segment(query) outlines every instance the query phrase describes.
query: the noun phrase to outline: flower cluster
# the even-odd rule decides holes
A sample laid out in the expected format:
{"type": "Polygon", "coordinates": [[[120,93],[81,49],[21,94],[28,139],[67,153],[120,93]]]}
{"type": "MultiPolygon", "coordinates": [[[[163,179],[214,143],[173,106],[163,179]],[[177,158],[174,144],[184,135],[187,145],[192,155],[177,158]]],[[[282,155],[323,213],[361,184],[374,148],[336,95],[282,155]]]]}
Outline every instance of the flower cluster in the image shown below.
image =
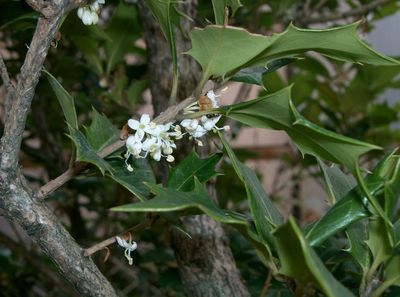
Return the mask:
{"type": "MultiPolygon", "coordinates": [[[[127,151],[125,156],[127,160],[131,155],[135,158],[146,158],[149,154],[155,161],[160,161],[161,157],[165,157],[168,162],[173,162],[174,158],[172,155],[173,151],[176,147],[172,137],[178,139],[182,137],[180,130],[180,127],[175,127],[174,133],[169,131],[173,124],[169,123],[162,125],[158,125],[150,121],[150,116],[147,114],[143,114],[140,119],[140,121],[133,119],[128,120],[128,127],[135,131],[135,134],[129,136],[126,141],[127,151]]],[[[128,164],[128,169],[132,169],[131,168],[128,164]]]]}
{"type": "Polygon", "coordinates": [[[99,19],[98,13],[99,15],[101,5],[105,4],[105,0],[95,0],[94,2],[89,5],[86,5],[79,8],[77,12],[78,17],[82,20],[83,24],[88,25],[93,25],[98,23],[99,19]]]}
{"type": "MultiPolygon", "coordinates": [[[[210,131],[214,131],[215,132],[219,130],[229,130],[229,126],[225,126],[221,128],[216,126],[217,122],[221,119],[221,115],[206,115],[208,116],[203,116],[199,119],[185,119],[181,122],[181,126],[185,128],[186,132],[190,135],[190,137],[197,141],[197,142],[201,147],[202,143],[198,138],[203,136],[210,131]]],[[[218,108],[219,106],[217,100],[217,96],[212,90],[207,92],[206,98],[210,99],[209,100],[209,108],[218,108]]],[[[202,108],[201,104],[197,102],[185,108],[185,113],[188,114],[201,110],[202,108]]]]}
{"type": "Polygon", "coordinates": [[[132,240],[132,236],[130,232],[128,240],[118,236],[116,236],[116,240],[118,244],[119,245],[124,248],[125,248],[125,250],[124,254],[128,261],[129,265],[131,265],[133,264],[133,260],[130,254],[131,254],[131,252],[136,250],[137,248],[137,244],[136,242],[132,240]]]}
{"type": "MultiPolygon", "coordinates": [[[[155,161],[160,161],[161,157],[165,157],[168,162],[173,162],[174,158],[172,155],[174,149],[176,149],[175,140],[181,139],[186,134],[196,141],[198,145],[202,146],[202,142],[198,139],[210,131],[228,130],[230,126],[225,126],[221,128],[215,126],[221,117],[220,115],[211,115],[203,116],[197,119],[184,119],[178,126],[171,123],[160,125],[151,122],[149,114],[143,114],[139,121],[134,119],[127,120],[129,128],[135,132],[128,137],[126,142],[127,152],[125,156],[128,170],[133,171],[132,166],[127,162],[131,155],[135,158],[146,158],[149,154],[155,161]],[[186,130],[182,134],[181,126],[186,130]]],[[[216,97],[213,91],[208,91],[206,98],[210,101],[209,108],[218,108],[216,97]]],[[[199,102],[196,102],[184,109],[186,114],[202,110],[199,102]]]]}

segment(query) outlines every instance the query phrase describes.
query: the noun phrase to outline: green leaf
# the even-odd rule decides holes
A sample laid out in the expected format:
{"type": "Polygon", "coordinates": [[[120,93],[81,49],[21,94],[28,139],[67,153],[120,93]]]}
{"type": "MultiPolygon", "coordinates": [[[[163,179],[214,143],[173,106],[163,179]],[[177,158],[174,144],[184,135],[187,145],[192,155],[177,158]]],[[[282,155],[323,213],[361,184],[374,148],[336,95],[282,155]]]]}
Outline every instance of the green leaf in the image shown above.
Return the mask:
{"type": "Polygon", "coordinates": [[[74,101],[73,97],[67,92],[57,80],[57,79],[48,72],[46,70],[42,70],[46,76],[60,104],[66,120],[68,124],[70,133],[73,132],[71,129],[78,129],[78,123],[77,118],[74,101]]]}
{"type": "Polygon", "coordinates": [[[218,25],[222,25],[224,24],[225,14],[225,7],[228,6],[230,7],[232,11],[232,15],[236,15],[235,14],[238,8],[242,6],[242,5],[239,0],[212,0],[212,2],[215,18],[215,23],[218,25]]]}
{"type": "Polygon", "coordinates": [[[333,164],[331,166],[327,166],[324,162],[317,158],[321,171],[322,171],[328,194],[330,198],[330,204],[332,205],[334,204],[343,197],[353,188],[356,186],[356,182],[354,178],[343,173],[339,168],[339,167],[333,164]]]}
{"type": "Polygon", "coordinates": [[[106,174],[111,178],[120,184],[137,197],[140,201],[144,201],[148,199],[150,195],[150,192],[148,188],[143,182],[155,183],[156,181],[154,174],[151,168],[146,159],[135,159],[129,163],[134,167],[133,173],[127,170],[125,162],[120,159],[109,161],[109,163],[113,169],[113,174],[106,174]]]}
{"type": "Polygon", "coordinates": [[[328,211],[324,216],[307,229],[306,237],[310,245],[314,246],[318,246],[328,238],[339,231],[353,223],[362,219],[368,217],[368,211],[366,205],[364,205],[362,197],[355,188],[328,210],[328,211]]]}
{"type": "Polygon", "coordinates": [[[105,160],[98,156],[96,152],[90,145],[88,141],[82,133],[78,130],[70,126],[70,133],[69,137],[72,139],[75,144],[77,152],[76,160],[79,161],[90,163],[98,167],[103,175],[104,175],[107,170],[111,174],[113,174],[113,170],[110,164],[108,164],[105,160]]]}
{"type": "Polygon", "coordinates": [[[90,37],[85,35],[72,35],[70,38],[72,41],[76,46],[83,54],[90,65],[94,67],[94,71],[97,75],[101,75],[103,72],[103,66],[100,58],[99,51],[99,45],[98,41],[93,38],[90,37]]]}
{"type": "Polygon", "coordinates": [[[380,149],[380,147],[337,134],[322,128],[308,121],[298,113],[293,104],[291,98],[291,86],[277,92],[249,101],[229,106],[225,106],[219,109],[223,113],[227,116],[244,124],[254,127],[265,128],[269,128],[286,131],[291,138],[295,143],[303,155],[307,154],[347,166],[354,173],[357,166],[359,156],[371,150],[380,149]]]}
{"type": "Polygon", "coordinates": [[[341,297],[354,296],[350,291],[334,278],[324,265],[321,260],[310,246],[291,216],[287,223],[278,228],[274,235],[276,236],[277,250],[281,263],[280,273],[296,279],[297,284],[298,296],[302,296],[302,288],[311,282],[315,284],[329,297],[341,297]]]}
{"type": "Polygon", "coordinates": [[[176,0],[145,0],[146,5],[148,6],[159,25],[169,45],[172,57],[173,65],[173,81],[171,94],[171,98],[175,99],[177,90],[178,82],[178,61],[175,40],[173,24],[179,27],[179,17],[180,15],[177,11],[175,6],[176,0]]]}
{"type": "Polygon", "coordinates": [[[39,19],[40,15],[39,13],[35,12],[30,12],[25,14],[11,20],[7,22],[0,26],[0,31],[2,31],[11,25],[25,21],[36,21],[39,19]]]}
{"type": "MultiPolygon", "coordinates": [[[[369,216],[367,201],[364,194],[362,194],[359,186],[355,187],[342,198],[340,195],[337,187],[332,187],[335,197],[340,200],[333,205],[323,217],[307,229],[307,238],[312,246],[317,246],[330,236],[353,223],[369,216]]],[[[370,196],[377,198],[382,192],[386,183],[391,177],[395,176],[397,166],[393,166],[393,158],[397,159],[397,156],[392,153],[384,157],[373,170],[366,180],[366,184],[369,191],[370,196]]],[[[335,169],[336,173],[332,177],[332,171],[326,171],[327,176],[325,178],[330,180],[329,182],[333,184],[333,179],[337,178],[344,179],[348,178],[342,173],[338,175],[337,170],[339,169],[335,169]]],[[[338,182],[343,187],[341,193],[344,193],[349,186],[345,184],[353,181],[343,181],[335,181],[336,185],[338,182]]]]}
{"type": "Polygon", "coordinates": [[[302,29],[290,25],[286,31],[270,36],[257,35],[236,27],[208,26],[203,29],[195,29],[189,34],[192,41],[192,48],[187,52],[198,61],[203,70],[203,82],[212,76],[218,76],[224,78],[226,74],[236,72],[242,68],[246,68],[254,66],[264,66],[269,62],[276,59],[295,56],[313,50],[330,57],[338,60],[379,65],[399,65],[398,61],[380,54],[369,47],[358,38],[356,30],[358,23],[326,30],[302,29]]]}
{"type": "Polygon", "coordinates": [[[373,261],[370,268],[370,274],[374,273],[380,264],[389,259],[392,254],[392,250],[393,246],[389,235],[387,231],[387,227],[384,221],[380,218],[371,218],[369,221],[369,239],[367,240],[367,244],[371,251],[373,257],[373,261]]]}
{"type": "Polygon", "coordinates": [[[105,115],[100,114],[93,108],[93,118],[90,126],[87,128],[86,133],[87,140],[90,146],[97,152],[101,151],[101,150],[110,145],[119,139],[119,131],[110,121],[105,115]]]}
{"type": "Polygon", "coordinates": [[[234,169],[240,180],[244,183],[249,200],[249,204],[256,227],[257,230],[265,244],[273,244],[271,233],[277,226],[283,223],[283,218],[279,212],[270,200],[254,171],[249,168],[238,160],[233,151],[221,133],[218,133],[234,169]]]}
{"type": "Polygon", "coordinates": [[[193,189],[195,184],[195,177],[202,183],[204,183],[213,177],[217,175],[215,168],[216,165],[222,157],[222,153],[217,153],[207,158],[201,159],[198,156],[195,151],[192,151],[190,155],[185,158],[185,159],[172,169],[168,180],[166,186],[171,189],[175,189],[179,191],[189,191],[193,189]]]}
{"type": "MultiPolygon", "coordinates": [[[[359,204],[361,212],[356,215],[356,209],[351,209],[355,212],[351,213],[346,211],[342,212],[344,217],[346,214],[350,217],[344,223],[349,224],[346,228],[346,233],[349,243],[349,247],[347,250],[353,257],[361,267],[364,273],[366,272],[369,266],[369,250],[365,242],[368,238],[368,234],[366,229],[365,222],[356,221],[360,219],[359,214],[364,214],[366,217],[366,208],[359,204]],[[356,220],[352,223],[350,222],[356,220]]],[[[327,166],[322,161],[318,159],[319,164],[325,180],[326,187],[331,198],[331,206],[347,195],[356,185],[356,182],[353,177],[345,174],[335,165],[327,166]]],[[[338,226],[337,221],[341,220],[340,216],[338,216],[335,221],[329,221],[329,219],[325,220],[325,222],[321,224],[321,222],[326,218],[323,218],[315,225],[319,227],[325,223],[325,228],[332,229],[331,226],[338,226]]],[[[361,197],[356,195],[353,198],[360,201],[361,197]]],[[[357,205],[354,202],[352,206],[357,205]]],[[[340,212],[336,212],[336,214],[340,214],[340,212]]],[[[344,228],[342,224],[340,228],[344,228]]],[[[337,232],[336,227],[334,231],[337,232]]],[[[321,231],[324,232],[323,228],[321,231]]]]}
{"type": "Polygon", "coordinates": [[[384,281],[368,296],[374,297],[378,297],[383,296],[385,290],[391,286],[400,286],[400,255],[398,254],[397,254],[388,261],[388,263],[384,272],[384,281]]]}
{"type": "Polygon", "coordinates": [[[193,190],[189,192],[181,192],[176,190],[163,187],[158,185],[146,183],[147,186],[155,196],[154,198],[138,203],[133,203],[115,207],[111,209],[112,211],[133,212],[163,212],[178,211],[186,209],[199,209],[212,218],[223,223],[248,225],[245,218],[237,215],[229,211],[219,209],[213,200],[208,194],[197,178],[195,178],[195,185],[193,190]]]}
{"type": "Polygon", "coordinates": [[[241,82],[245,83],[258,85],[262,86],[263,84],[263,74],[267,72],[267,69],[264,67],[253,67],[249,68],[246,68],[242,69],[230,78],[231,81],[241,82]]]}
{"type": "Polygon", "coordinates": [[[137,19],[138,19],[138,13],[136,7],[132,5],[128,5],[121,1],[118,6],[112,17],[110,25],[105,31],[107,35],[111,38],[111,41],[107,41],[105,45],[107,59],[106,72],[108,75],[123,58],[130,49],[133,49],[134,40],[139,36],[139,31],[137,19]]]}
{"type": "Polygon", "coordinates": [[[361,267],[364,275],[367,271],[369,267],[370,263],[370,255],[368,247],[366,243],[368,236],[367,228],[365,220],[363,221],[359,221],[355,222],[348,226],[346,232],[348,239],[349,243],[349,247],[347,250],[353,257],[361,267]]]}

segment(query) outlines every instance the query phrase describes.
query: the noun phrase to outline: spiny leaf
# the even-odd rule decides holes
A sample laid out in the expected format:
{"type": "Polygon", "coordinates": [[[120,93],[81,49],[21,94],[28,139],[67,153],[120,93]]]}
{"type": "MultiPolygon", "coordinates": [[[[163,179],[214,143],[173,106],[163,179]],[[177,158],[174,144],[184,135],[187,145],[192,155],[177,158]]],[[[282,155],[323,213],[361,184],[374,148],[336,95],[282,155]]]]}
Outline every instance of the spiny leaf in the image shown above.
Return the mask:
{"type": "Polygon", "coordinates": [[[171,94],[171,99],[175,99],[177,90],[178,82],[178,62],[176,46],[175,41],[174,30],[173,26],[175,25],[179,28],[179,17],[180,15],[177,11],[175,6],[176,0],[145,0],[146,5],[148,6],[156,20],[157,20],[170,48],[173,64],[173,80],[171,94]]]}
{"type": "Polygon", "coordinates": [[[233,151],[220,132],[219,135],[226,151],[238,176],[245,186],[249,201],[249,205],[251,210],[253,219],[257,230],[265,244],[271,245],[273,240],[270,232],[275,229],[278,225],[282,224],[283,220],[282,216],[270,200],[254,171],[249,168],[238,160],[233,151]]]}
{"type": "MultiPolygon", "coordinates": [[[[69,127],[74,129],[78,129],[78,124],[76,112],[73,98],[63,87],[57,80],[57,79],[48,72],[46,70],[42,70],[46,76],[51,86],[62,109],[67,123],[69,127]]],[[[70,133],[72,132],[70,128],[70,133]]]]}
{"type": "Polygon", "coordinates": [[[195,180],[195,185],[193,190],[189,192],[180,192],[176,190],[163,187],[158,185],[146,183],[147,187],[155,194],[154,198],[142,202],[123,205],[112,208],[113,211],[134,212],[164,212],[177,211],[187,209],[199,209],[206,214],[216,220],[224,223],[237,224],[247,224],[246,220],[243,217],[241,218],[229,211],[219,209],[215,203],[205,190],[203,186],[196,177],[195,180]]]}
{"type": "MultiPolygon", "coordinates": [[[[275,235],[277,244],[277,250],[281,263],[280,273],[296,279],[297,283],[297,286],[301,288],[311,282],[315,284],[329,297],[347,297],[354,296],[351,292],[335,279],[331,273],[326,268],[321,260],[310,246],[306,240],[292,217],[290,217],[287,223],[278,228],[274,235],[275,235]]],[[[297,293],[301,296],[302,292],[301,291],[297,293]]]]}
{"type": "Polygon", "coordinates": [[[358,38],[356,30],[358,23],[325,30],[301,29],[291,25],[284,32],[270,36],[257,35],[236,27],[224,26],[208,26],[203,29],[195,29],[189,34],[192,41],[192,48],[187,52],[198,61],[203,70],[203,77],[202,81],[206,81],[209,77],[214,76],[224,77],[234,73],[241,69],[256,66],[265,66],[270,61],[281,58],[292,57],[313,50],[332,58],[345,61],[378,65],[400,65],[399,61],[379,54],[358,38]]]}
{"type": "Polygon", "coordinates": [[[106,174],[111,178],[124,187],[137,197],[139,200],[144,201],[148,199],[150,195],[150,192],[148,188],[143,182],[155,183],[156,181],[154,174],[151,168],[146,159],[135,159],[131,162],[130,162],[134,170],[131,172],[127,170],[126,165],[124,161],[120,159],[115,159],[109,162],[113,169],[113,174],[106,174]]]}
{"type": "Polygon", "coordinates": [[[172,170],[166,185],[168,188],[175,189],[179,191],[189,191],[193,189],[195,177],[202,183],[206,182],[211,178],[217,175],[215,168],[216,165],[222,157],[222,153],[217,153],[207,158],[201,159],[198,156],[195,151],[192,151],[190,155],[188,156],[181,162],[175,167],[172,170]]]}
{"type": "Polygon", "coordinates": [[[347,166],[353,173],[358,163],[359,156],[371,150],[380,149],[380,147],[337,134],[322,128],[308,121],[297,112],[291,100],[291,86],[274,93],[249,101],[238,104],[223,107],[218,109],[227,116],[244,124],[254,127],[265,128],[269,128],[286,131],[291,138],[295,143],[303,155],[307,154],[347,166]]]}
{"type": "Polygon", "coordinates": [[[105,115],[100,114],[93,108],[93,118],[90,126],[87,128],[86,133],[87,139],[92,148],[98,152],[107,146],[115,142],[119,137],[119,131],[110,121],[105,115]]]}
{"type": "Polygon", "coordinates": [[[110,164],[109,164],[103,159],[97,155],[96,151],[92,148],[83,134],[78,130],[70,126],[70,135],[67,135],[74,141],[76,148],[76,160],[93,164],[98,167],[103,175],[104,175],[107,170],[111,174],[113,174],[113,169],[110,164]]]}

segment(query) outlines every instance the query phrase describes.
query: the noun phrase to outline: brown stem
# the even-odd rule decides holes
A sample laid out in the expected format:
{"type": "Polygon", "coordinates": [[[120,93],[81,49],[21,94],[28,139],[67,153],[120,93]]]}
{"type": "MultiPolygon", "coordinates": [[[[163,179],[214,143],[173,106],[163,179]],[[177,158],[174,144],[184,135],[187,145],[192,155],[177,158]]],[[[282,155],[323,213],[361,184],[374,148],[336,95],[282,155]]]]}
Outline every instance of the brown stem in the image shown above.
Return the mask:
{"type": "Polygon", "coordinates": [[[268,275],[266,279],[262,290],[259,296],[260,297],[268,296],[267,295],[272,279],[272,270],[269,270],[268,275]]]}
{"type": "Polygon", "coordinates": [[[136,233],[141,231],[149,227],[154,223],[154,219],[149,218],[142,222],[122,232],[107,239],[88,248],[84,250],[84,256],[88,257],[100,250],[104,249],[110,245],[116,242],[116,236],[122,236],[127,233],[129,232],[136,233]]]}

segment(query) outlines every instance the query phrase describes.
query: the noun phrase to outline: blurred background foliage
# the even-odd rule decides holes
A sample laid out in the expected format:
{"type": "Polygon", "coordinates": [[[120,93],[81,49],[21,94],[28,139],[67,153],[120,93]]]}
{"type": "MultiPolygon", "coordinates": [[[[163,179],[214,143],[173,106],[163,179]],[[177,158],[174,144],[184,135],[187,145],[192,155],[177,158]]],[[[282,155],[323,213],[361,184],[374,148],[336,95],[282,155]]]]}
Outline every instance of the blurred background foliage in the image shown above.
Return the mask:
{"type": "MultiPolygon", "coordinates": [[[[107,116],[117,128],[121,128],[129,117],[138,117],[148,98],[148,75],[142,25],[134,1],[107,1],[101,13],[101,20],[99,26],[84,26],[73,10],[67,15],[49,53],[45,67],[75,99],[79,125],[89,126],[94,113],[92,108],[107,116]]],[[[400,103],[399,98],[389,98],[388,89],[400,88],[400,67],[389,68],[364,66],[329,61],[311,53],[309,58],[292,63],[281,71],[265,74],[262,78],[264,86],[260,93],[274,92],[294,82],[295,103],[306,118],[320,125],[345,135],[390,148],[398,146],[400,140],[398,118],[400,103]]],[[[132,202],[132,194],[113,181],[88,170],[86,174],[91,178],[76,178],[52,194],[49,200],[57,215],[80,245],[87,247],[118,233],[144,220],[144,215],[109,212],[108,208],[132,202]]],[[[114,245],[110,247],[110,257],[104,262],[106,251],[99,251],[93,258],[121,296],[183,296],[182,286],[165,223],[161,220],[151,227],[133,236],[140,246],[139,251],[134,253],[134,267],[128,266],[123,257],[123,250],[114,245]]],[[[284,0],[242,0],[243,5],[229,24],[245,27],[252,32],[264,34],[281,31],[291,22],[301,27],[326,27],[363,18],[361,33],[366,34],[374,28],[374,22],[398,13],[399,7],[396,1],[389,1],[375,10],[353,15],[345,20],[341,17],[344,11],[354,11],[376,1],[370,0],[314,0],[306,1],[284,0]]],[[[73,152],[61,108],[47,80],[42,76],[33,103],[22,145],[23,157],[21,162],[25,175],[32,184],[39,187],[62,173],[68,166],[73,152]]],[[[0,288],[2,296],[75,296],[64,280],[59,277],[54,267],[17,227],[2,220],[0,231],[0,288]]],[[[21,66],[38,17],[25,2],[0,0],[0,48],[11,73],[15,74],[21,66]]],[[[289,290],[271,279],[269,273],[247,241],[236,231],[227,227],[233,253],[246,285],[253,296],[292,296],[289,290]]],[[[317,251],[323,261],[344,285],[351,288],[357,285],[355,281],[359,275],[359,270],[346,252],[342,251],[346,244],[339,233],[317,251]]],[[[244,187],[224,162],[219,170],[224,174],[218,177],[217,185],[221,207],[248,212],[244,187]]],[[[311,174],[314,178],[321,179],[306,170],[315,164],[308,159],[301,160],[282,155],[286,170],[300,180],[311,174]]],[[[214,18],[210,0],[200,0],[196,22],[201,27],[214,18]]],[[[243,161],[252,156],[253,152],[237,151],[238,155],[243,161]]],[[[399,296],[399,289],[392,289],[387,296],[399,296]]],[[[376,162],[371,155],[371,165],[376,162]]],[[[318,291],[309,296],[318,296],[318,291]]]]}

